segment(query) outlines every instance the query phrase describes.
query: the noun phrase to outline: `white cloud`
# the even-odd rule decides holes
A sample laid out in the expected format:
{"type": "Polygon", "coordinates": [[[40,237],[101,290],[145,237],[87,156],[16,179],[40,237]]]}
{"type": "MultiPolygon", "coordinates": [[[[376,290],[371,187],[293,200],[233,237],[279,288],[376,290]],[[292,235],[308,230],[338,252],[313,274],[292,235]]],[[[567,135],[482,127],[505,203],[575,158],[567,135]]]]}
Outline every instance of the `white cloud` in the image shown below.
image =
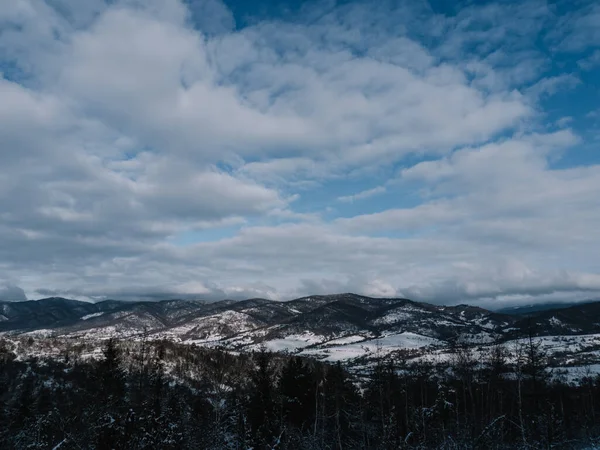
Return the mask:
{"type": "MultiPolygon", "coordinates": [[[[562,153],[579,142],[568,121],[553,119],[563,130],[548,134],[541,100],[580,82],[573,74],[547,74],[551,61],[534,46],[552,13],[544,3],[472,6],[451,17],[433,15],[426,5],[355,4],[306,10],[293,21],[264,19],[238,30],[232,13],[218,0],[183,2],[172,0],[94,2],[22,0],[0,8],[0,99],[0,165],[0,268],[5,279],[18,280],[30,297],[58,291],[78,298],[168,296],[288,298],[300,294],[350,290],[373,295],[410,295],[458,300],[462,298],[544,295],[552,291],[592,291],[599,269],[591,253],[598,250],[598,166],[555,168],[562,153]],[[325,222],[335,198],[344,203],[369,198],[370,213],[325,222]],[[346,197],[328,190],[328,185],[364,177],[375,187],[346,197]],[[529,270],[520,278],[502,265],[513,258],[529,270]],[[196,244],[182,244],[181,235],[189,231],[201,235],[196,244]],[[406,207],[377,205],[396,196],[406,207]],[[384,178],[401,166],[399,179],[389,184],[384,178]]],[[[583,16],[569,16],[557,27],[565,48],[576,48],[573,25],[584,25],[584,36],[594,36],[583,16]]]]}
{"type": "Polygon", "coordinates": [[[600,65],[600,50],[596,50],[585,58],[579,60],[577,64],[581,69],[586,70],[590,70],[600,65]]]}
{"type": "Polygon", "coordinates": [[[585,50],[590,47],[596,47],[600,41],[600,7],[596,2],[583,3],[581,8],[574,9],[560,18],[559,22],[549,35],[556,44],[557,49],[561,51],[574,52],[585,50]]]}
{"type": "Polygon", "coordinates": [[[546,96],[550,96],[559,91],[563,91],[566,89],[571,89],[578,85],[580,81],[577,77],[571,74],[562,74],[562,75],[551,77],[541,79],[531,87],[527,89],[527,93],[535,99],[546,96]]]}
{"type": "Polygon", "coordinates": [[[362,191],[352,195],[338,197],[338,200],[344,202],[352,202],[356,200],[359,200],[367,198],[386,192],[386,188],[383,186],[379,186],[374,188],[362,191]]]}

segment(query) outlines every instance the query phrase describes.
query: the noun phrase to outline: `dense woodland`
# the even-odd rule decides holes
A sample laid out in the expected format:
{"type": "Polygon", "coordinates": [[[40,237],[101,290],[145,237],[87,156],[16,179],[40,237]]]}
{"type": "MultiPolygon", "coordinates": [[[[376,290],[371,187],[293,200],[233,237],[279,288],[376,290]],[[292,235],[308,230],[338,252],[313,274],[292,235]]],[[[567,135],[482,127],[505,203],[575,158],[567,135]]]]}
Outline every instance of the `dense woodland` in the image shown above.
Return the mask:
{"type": "Polygon", "coordinates": [[[9,343],[0,341],[0,449],[411,449],[592,448],[600,435],[600,378],[589,376],[582,384],[572,385],[549,376],[544,353],[531,340],[516,348],[494,345],[484,359],[472,357],[471,349],[457,345],[448,364],[406,363],[400,353],[373,366],[369,373],[351,375],[342,366],[264,352],[236,355],[223,351],[142,339],[136,342],[106,341],[98,358],[83,357],[82,346],[67,346],[54,358],[16,358],[9,343]]]}

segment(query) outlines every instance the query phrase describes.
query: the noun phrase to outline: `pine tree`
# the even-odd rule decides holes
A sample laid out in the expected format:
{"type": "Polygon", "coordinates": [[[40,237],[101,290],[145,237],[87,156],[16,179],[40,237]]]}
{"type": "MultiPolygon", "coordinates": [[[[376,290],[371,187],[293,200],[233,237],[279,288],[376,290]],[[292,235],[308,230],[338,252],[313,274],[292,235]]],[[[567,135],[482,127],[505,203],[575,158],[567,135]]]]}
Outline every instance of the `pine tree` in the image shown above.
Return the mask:
{"type": "Polygon", "coordinates": [[[279,383],[279,389],[281,397],[284,420],[292,426],[297,427],[302,429],[307,428],[311,425],[314,419],[315,402],[314,383],[314,376],[308,365],[304,363],[302,359],[298,357],[294,357],[289,359],[287,363],[282,370],[279,383]]]}
{"type": "Polygon", "coordinates": [[[255,448],[263,448],[267,445],[272,444],[276,437],[275,417],[274,386],[274,372],[271,363],[272,355],[264,350],[261,350],[256,356],[256,366],[251,375],[251,380],[248,416],[255,448]]]}
{"type": "Polygon", "coordinates": [[[96,441],[98,448],[122,448],[125,432],[125,409],[124,405],[125,385],[125,376],[121,366],[121,353],[114,339],[107,340],[103,349],[103,353],[104,359],[99,363],[98,370],[98,377],[100,385],[100,392],[106,396],[105,401],[104,413],[100,415],[97,425],[98,431],[96,441]]]}
{"type": "Polygon", "coordinates": [[[328,422],[327,424],[329,445],[334,448],[341,450],[351,445],[356,444],[359,440],[358,426],[360,419],[358,413],[359,395],[356,388],[349,378],[339,362],[337,364],[328,368],[325,386],[325,397],[328,422]]]}

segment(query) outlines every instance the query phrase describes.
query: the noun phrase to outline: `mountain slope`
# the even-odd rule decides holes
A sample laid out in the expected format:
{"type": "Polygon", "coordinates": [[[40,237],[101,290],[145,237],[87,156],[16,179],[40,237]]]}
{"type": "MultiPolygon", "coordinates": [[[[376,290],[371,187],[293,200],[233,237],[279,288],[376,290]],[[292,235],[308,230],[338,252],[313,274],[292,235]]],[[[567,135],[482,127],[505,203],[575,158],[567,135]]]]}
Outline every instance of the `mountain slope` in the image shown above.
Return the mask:
{"type": "MultiPolygon", "coordinates": [[[[108,337],[135,338],[145,334],[154,339],[168,339],[184,342],[223,347],[238,351],[255,350],[263,346],[271,350],[293,352],[329,360],[370,358],[379,352],[387,353],[401,350],[412,352],[430,352],[459,343],[481,345],[504,340],[515,340],[532,334],[536,336],[573,336],[600,333],[600,302],[576,305],[569,308],[536,312],[528,316],[503,314],[468,305],[444,306],[416,302],[401,298],[378,299],[352,294],[305,297],[286,302],[256,299],[210,303],[184,300],[172,300],[157,302],[122,302],[111,300],[94,304],[59,298],[14,303],[0,303],[0,333],[11,334],[36,333],[68,338],[101,339],[108,337]]],[[[595,338],[586,338],[592,346],[595,338]]]]}

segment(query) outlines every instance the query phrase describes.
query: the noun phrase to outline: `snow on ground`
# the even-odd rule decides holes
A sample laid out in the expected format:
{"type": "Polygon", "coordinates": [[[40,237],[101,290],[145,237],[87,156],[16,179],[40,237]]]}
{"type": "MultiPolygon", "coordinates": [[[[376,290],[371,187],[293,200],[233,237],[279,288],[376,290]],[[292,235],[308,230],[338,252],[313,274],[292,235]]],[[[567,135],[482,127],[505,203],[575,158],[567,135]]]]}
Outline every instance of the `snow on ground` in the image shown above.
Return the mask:
{"type": "Polygon", "coordinates": [[[245,332],[240,333],[237,335],[223,340],[222,344],[227,347],[234,347],[247,346],[254,343],[275,330],[281,327],[279,325],[275,325],[275,326],[267,328],[257,329],[245,332]]]}
{"type": "Polygon", "coordinates": [[[373,321],[373,325],[388,325],[395,324],[399,322],[411,320],[415,316],[411,312],[401,311],[393,311],[384,315],[373,321]]]}
{"type": "MultiPolygon", "coordinates": [[[[592,334],[588,335],[582,335],[564,336],[566,335],[533,337],[533,343],[539,346],[542,351],[552,354],[562,352],[566,352],[571,353],[584,351],[588,347],[600,346],[600,334],[592,334]]],[[[506,345],[511,346],[527,345],[529,341],[528,337],[516,340],[510,341],[506,345]]]]}
{"type": "Polygon", "coordinates": [[[178,340],[184,339],[187,342],[199,343],[216,341],[225,339],[231,335],[231,330],[236,333],[242,333],[256,329],[259,325],[256,320],[244,313],[233,311],[226,311],[224,312],[207,316],[198,317],[189,321],[182,325],[170,328],[159,333],[160,336],[178,340]],[[197,337],[184,338],[187,334],[198,335],[197,337]],[[226,332],[224,328],[228,329],[226,332]]]}
{"type": "Polygon", "coordinates": [[[56,330],[46,329],[40,329],[32,331],[28,332],[22,334],[28,336],[43,338],[51,337],[56,334],[56,330]]]}
{"type": "Polygon", "coordinates": [[[187,344],[206,345],[210,345],[210,346],[221,343],[225,336],[221,334],[217,333],[206,334],[203,338],[197,338],[187,339],[183,342],[187,344]]]}
{"type": "Polygon", "coordinates": [[[325,338],[324,336],[315,334],[311,332],[306,332],[306,333],[290,335],[284,338],[273,339],[249,346],[246,348],[252,349],[264,346],[268,351],[283,352],[294,352],[300,349],[313,345],[321,343],[325,338]]]}
{"type": "MultiPolygon", "coordinates": [[[[600,333],[590,335],[558,336],[546,336],[533,338],[534,345],[539,345],[540,350],[549,357],[559,361],[559,367],[554,367],[550,369],[552,376],[558,376],[562,370],[566,370],[566,379],[574,382],[581,377],[581,372],[590,372],[594,374],[600,374],[600,364],[595,363],[600,360],[600,333]],[[591,361],[591,364],[584,364],[584,361],[591,361]]],[[[435,364],[447,363],[454,358],[453,353],[447,348],[428,349],[427,353],[412,359],[413,362],[427,362],[435,364]]],[[[527,350],[523,347],[529,345],[529,338],[523,338],[506,342],[502,344],[508,352],[507,363],[515,363],[517,352],[527,350]]],[[[486,344],[484,345],[470,347],[471,357],[476,361],[482,362],[486,360],[493,345],[486,344]]]]}
{"type": "Polygon", "coordinates": [[[143,333],[139,327],[131,327],[126,324],[116,324],[118,325],[102,326],[65,334],[59,336],[64,337],[81,339],[86,341],[105,340],[110,338],[123,339],[125,338],[130,339],[138,339],[143,333]]]}
{"type": "Polygon", "coordinates": [[[550,371],[551,376],[556,379],[560,379],[570,383],[580,383],[585,378],[591,377],[593,378],[599,374],[600,374],[600,364],[591,364],[586,366],[577,366],[553,368],[550,371]]]}
{"type": "Polygon", "coordinates": [[[331,362],[347,361],[366,356],[370,353],[369,349],[367,347],[355,345],[345,345],[347,346],[329,347],[322,349],[309,349],[299,353],[303,356],[309,356],[331,362]]]}
{"type": "Polygon", "coordinates": [[[369,338],[361,335],[351,335],[344,337],[335,339],[327,341],[322,344],[322,346],[330,346],[350,344],[367,340],[369,338]]]}
{"type": "Polygon", "coordinates": [[[442,342],[437,339],[425,336],[410,332],[402,332],[404,333],[388,335],[376,341],[383,347],[389,347],[395,350],[399,348],[406,348],[413,349],[442,344],[442,342]]]}
{"type": "Polygon", "coordinates": [[[188,333],[198,326],[198,318],[188,322],[183,325],[178,326],[167,329],[169,330],[162,331],[156,334],[165,338],[170,338],[174,339],[179,340],[179,337],[184,335],[188,333]]]}
{"type": "Polygon", "coordinates": [[[440,345],[442,342],[436,339],[409,332],[402,332],[404,333],[392,334],[376,339],[371,339],[353,343],[334,345],[329,345],[316,348],[307,349],[301,352],[302,355],[315,357],[331,362],[346,361],[362,357],[368,357],[383,356],[400,349],[419,349],[431,346],[440,345]]]}
{"type": "Polygon", "coordinates": [[[497,340],[495,336],[491,334],[486,332],[475,334],[469,334],[460,336],[458,340],[460,343],[477,344],[490,344],[497,340]]]}
{"type": "Polygon", "coordinates": [[[81,320],[88,320],[92,318],[101,316],[105,314],[104,312],[96,312],[98,313],[93,313],[85,315],[81,317],[81,320]]]}
{"type": "MultiPolygon", "coordinates": [[[[485,329],[492,330],[496,328],[497,324],[491,320],[490,320],[489,316],[485,315],[484,315],[480,317],[472,320],[471,322],[485,329]]],[[[501,326],[505,326],[507,324],[502,322],[501,326]]]]}

